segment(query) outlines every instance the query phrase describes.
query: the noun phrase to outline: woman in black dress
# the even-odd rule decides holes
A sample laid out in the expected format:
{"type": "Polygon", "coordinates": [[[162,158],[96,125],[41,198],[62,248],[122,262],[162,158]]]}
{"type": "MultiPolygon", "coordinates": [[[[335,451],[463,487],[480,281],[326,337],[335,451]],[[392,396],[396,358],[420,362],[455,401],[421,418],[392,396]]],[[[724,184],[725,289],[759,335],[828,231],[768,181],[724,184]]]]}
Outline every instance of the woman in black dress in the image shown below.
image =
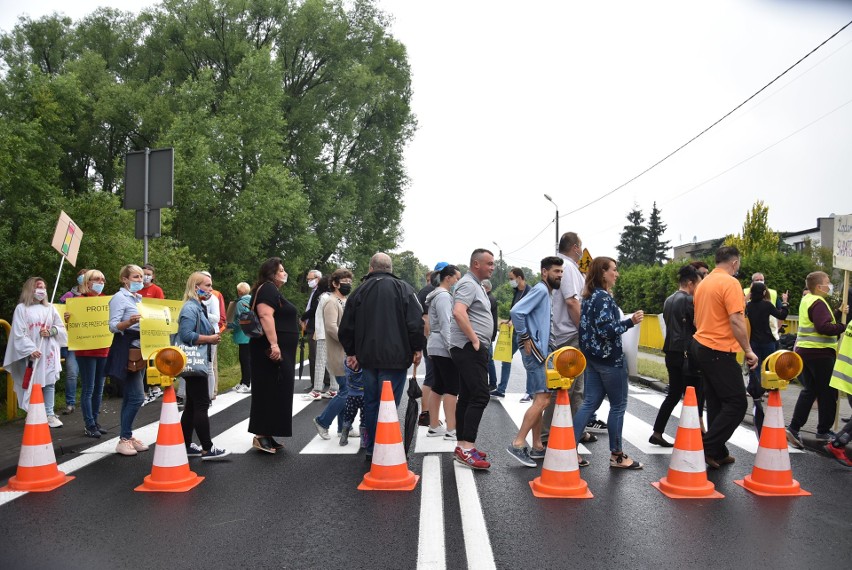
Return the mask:
{"type": "Polygon", "coordinates": [[[295,356],[298,337],[298,321],[296,307],[284,298],[279,289],[288,279],[280,258],[274,257],[264,262],[260,268],[258,278],[252,289],[252,305],[258,316],[264,333],[259,337],[250,339],[252,386],[252,397],[248,432],[254,433],[253,447],[268,453],[274,453],[283,447],[272,436],[287,437],[292,436],[292,401],[294,389],[295,356]]]}

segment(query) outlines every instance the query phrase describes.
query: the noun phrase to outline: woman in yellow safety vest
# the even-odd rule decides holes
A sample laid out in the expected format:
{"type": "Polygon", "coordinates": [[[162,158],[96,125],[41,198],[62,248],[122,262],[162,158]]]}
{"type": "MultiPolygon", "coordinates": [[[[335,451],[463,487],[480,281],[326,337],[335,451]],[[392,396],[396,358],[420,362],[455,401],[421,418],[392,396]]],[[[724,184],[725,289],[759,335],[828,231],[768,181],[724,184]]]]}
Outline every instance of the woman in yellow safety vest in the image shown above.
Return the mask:
{"type": "MultiPolygon", "coordinates": [[[[831,386],[847,393],[851,403],[852,401],[852,322],[850,322],[843,335],[839,348],[830,384],[831,386]]],[[[852,419],[849,419],[840,431],[824,448],[827,453],[842,464],[848,467],[852,467],[852,461],[845,449],[852,438],[852,419]]]]}

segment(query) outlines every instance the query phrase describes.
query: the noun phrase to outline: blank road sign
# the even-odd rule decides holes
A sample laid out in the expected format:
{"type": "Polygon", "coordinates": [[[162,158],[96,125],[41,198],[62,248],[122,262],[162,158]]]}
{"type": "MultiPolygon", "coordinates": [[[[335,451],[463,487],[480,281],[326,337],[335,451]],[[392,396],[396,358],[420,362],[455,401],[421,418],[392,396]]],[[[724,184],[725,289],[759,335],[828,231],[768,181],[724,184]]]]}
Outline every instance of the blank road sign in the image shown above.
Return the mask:
{"type": "MultiPolygon", "coordinates": [[[[149,211],[148,226],[148,237],[161,237],[161,211],[158,209],[153,209],[149,211]]],[[[136,210],[135,238],[140,239],[144,238],[144,210],[136,210]]]]}
{"type": "MultiPolygon", "coordinates": [[[[149,166],[148,197],[149,207],[153,209],[168,208],[173,206],[174,201],[173,186],[174,148],[149,150],[149,166]]],[[[125,191],[123,209],[144,210],[145,176],[145,151],[137,151],[126,154],[125,171],[125,191]]]]}

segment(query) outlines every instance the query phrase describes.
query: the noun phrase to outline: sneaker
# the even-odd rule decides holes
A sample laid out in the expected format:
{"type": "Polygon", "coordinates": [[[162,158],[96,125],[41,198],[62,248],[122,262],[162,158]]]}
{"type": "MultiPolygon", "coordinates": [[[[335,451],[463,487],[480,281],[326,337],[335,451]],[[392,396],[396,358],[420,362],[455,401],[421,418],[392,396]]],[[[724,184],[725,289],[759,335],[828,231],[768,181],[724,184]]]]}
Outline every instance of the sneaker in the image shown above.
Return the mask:
{"type": "Polygon", "coordinates": [[[61,428],[64,424],[59,418],[54,415],[50,415],[47,419],[47,423],[50,428],[61,428]]]}
{"type": "Polygon", "coordinates": [[[532,397],[529,394],[525,394],[520,400],[521,403],[529,403],[532,401],[532,397]]]}
{"type": "Polygon", "coordinates": [[[153,387],[151,390],[151,395],[155,400],[163,395],[163,390],[159,387],[153,387]]]}
{"type": "Polygon", "coordinates": [[[349,436],[355,438],[361,437],[360,436],[360,429],[355,426],[351,426],[349,432],[349,436]]]}
{"type": "Polygon", "coordinates": [[[800,436],[798,431],[793,431],[787,427],[786,432],[786,437],[789,444],[793,447],[797,449],[804,449],[804,444],[800,436]]]}
{"type": "Polygon", "coordinates": [[[590,443],[595,442],[598,440],[597,436],[587,431],[582,434],[580,442],[583,443],[590,443]]]}
{"type": "Polygon", "coordinates": [[[302,397],[303,400],[312,401],[316,401],[321,399],[323,395],[319,392],[314,390],[314,391],[309,392],[308,394],[304,394],[302,397]]]}
{"type": "Polygon", "coordinates": [[[187,457],[201,457],[203,453],[202,447],[198,444],[194,443],[190,443],[187,447],[186,450],[187,457]]]}
{"type": "Polygon", "coordinates": [[[84,430],[84,436],[97,439],[101,438],[101,434],[95,426],[90,427],[86,427],[84,430]]]}
{"type": "Polygon", "coordinates": [[[456,430],[454,429],[452,430],[448,430],[444,433],[443,438],[444,440],[451,441],[456,441],[457,439],[456,430]]]}
{"type": "Polygon", "coordinates": [[[505,394],[496,389],[495,389],[490,392],[490,397],[496,399],[504,398],[505,394]]]}
{"type": "Polygon", "coordinates": [[[464,450],[460,447],[456,447],[454,453],[454,460],[459,463],[467,467],[477,470],[484,470],[489,469],[491,465],[489,462],[479,458],[482,456],[475,454],[475,449],[468,450],[464,450]]]}
{"type": "Polygon", "coordinates": [[[848,467],[852,467],[852,462],[846,453],[845,448],[836,448],[832,443],[827,443],[823,448],[831,457],[843,465],[848,467]]]}
{"type": "Polygon", "coordinates": [[[351,428],[344,427],[339,434],[339,445],[344,446],[348,445],[348,440],[351,430],[351,428]]]}
{"type": "Polygon", "coordinates": [[[330,438],[329,432],[327,428],[323,427],[319,422],[316,417],[312,420],[320,437],[325,440],[329,440],[330,438]]]}
{"type": "Polygon", "coordinates": [[[324,392],[321,394],[321,398],[326,399],[333,399],[337,394],[337,392],[332,390],[327,390],[329,391],[324,392]]]}
{"type": "Polygon", "coordinates": [[[97,430],[103,435],[109,434],[108,433],[108,431],[103,428],[99,423],[96,423],[97,430]]]}
{"type": "Polygon", "coordinates": [[[420,413],[418,420],[418,426],[430,427],[430,420],[429,411],[424,411],[420,413]]]}
{"type": "Polygon", "coordinates": [[[226,450],[217,448],[214,446],[207,452],[202,452],[201,457],[202,461],[213,461],[220,460],[229,455],[231,452],[226,450]]]}
{"type": "Polygon", "coordinates": [[[134,456],[138,454],[132,443],[131,440],[127,439],[121,438],[119,442],[116,447],[116,453],[127,456],[134,456]]]}
{"type": "Polygon", "coordinates": [[[149,446],[145,444],[141,441],[135,438],[131,438],[130,441],[134,449],[138,452],[143,452],[148,450],[149,446]]]}
{"type": "Polygon", "coordinates": [[[630,459],[627,455],[622,452],[616,454],[612,454],[610,460],[610,468],[617,468],[629,470],[638,470],[643,468],[643,466],[640,462],[630,459]]]}
{"type": "Polygon", "coordinates": [[[439,422],[439,425],[434,428],[430,427],[427,432],[427,437],[443,437],[447,433],[445,428],[442,422],[439,422]]]}
{"type": "Polygon", "coordinates": [[[596,433],[608,433],[608,427],[607,423],[599,419],[596,419],[587,423],[586,428],[589,432],[596,433]]]}
{"type": "Polygon", "coordinates": [[[475,448],[473,448],[469,451],[478,459],[485,460],[487,457],[487,453],[483,452],[480,451],[475,448]]]}
{"type": "Polygon", "coordinates": [[[529,457],[534,460],[544,459],[546,452],[546,448],[539,449],[533,448],[529,448],[529,457]]]}
{"type": "Polygon", "coordinates": [[[73,405],[67,405],[65,410],[61,413],[64,415],[68,415],[72,414],[75,410],[75,405],[71,404],[73,405]]]}
{"type": "Polygon", "coordinates": [[[823,441],[827,442],[832,440],[836,435],[833,431],[827,431],[829,432],[821,433],[817,433],[815,437],[817,441],[823,441]]]}
{"type": "Polygon", "coordinates": [[[506,448],[506,449],[509,454],[523,465],[529,467],[536,467],[537,465],[535,461],[530,457],[529,450],[526,446],[518,448],[511,445],[506,448]]]}

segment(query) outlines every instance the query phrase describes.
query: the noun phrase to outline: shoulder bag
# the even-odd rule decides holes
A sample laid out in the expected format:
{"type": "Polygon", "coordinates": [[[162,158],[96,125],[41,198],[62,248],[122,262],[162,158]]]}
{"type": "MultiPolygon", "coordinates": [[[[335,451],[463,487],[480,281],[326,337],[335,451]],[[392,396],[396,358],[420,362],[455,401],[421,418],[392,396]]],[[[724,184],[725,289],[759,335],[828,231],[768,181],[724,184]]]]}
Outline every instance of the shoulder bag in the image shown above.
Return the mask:
{"type": "MultiPolygon", "coordinates": [[[[208,377],[209,373],[208,363],[209,361],[209,344],[189,345],[179,342],[175,345],[182,350],[186,356],[186,364],[184,368],[177,376],[184,378],[193,377],[208,377]]],[[[200,314],[197,319],[196,332],[200,333],[200,314]]]]}
{"type": "Polygon", "coordinates": [[[247,311],[243,311],[238,314],[238,319],[239,325],[244,334],[251,338],[257,338],[263,335],[263,330],[257,314],[255,311],[257,300],[260,290],[266,283],[264,283],[257,289],[251,308],[247,311]]]}

